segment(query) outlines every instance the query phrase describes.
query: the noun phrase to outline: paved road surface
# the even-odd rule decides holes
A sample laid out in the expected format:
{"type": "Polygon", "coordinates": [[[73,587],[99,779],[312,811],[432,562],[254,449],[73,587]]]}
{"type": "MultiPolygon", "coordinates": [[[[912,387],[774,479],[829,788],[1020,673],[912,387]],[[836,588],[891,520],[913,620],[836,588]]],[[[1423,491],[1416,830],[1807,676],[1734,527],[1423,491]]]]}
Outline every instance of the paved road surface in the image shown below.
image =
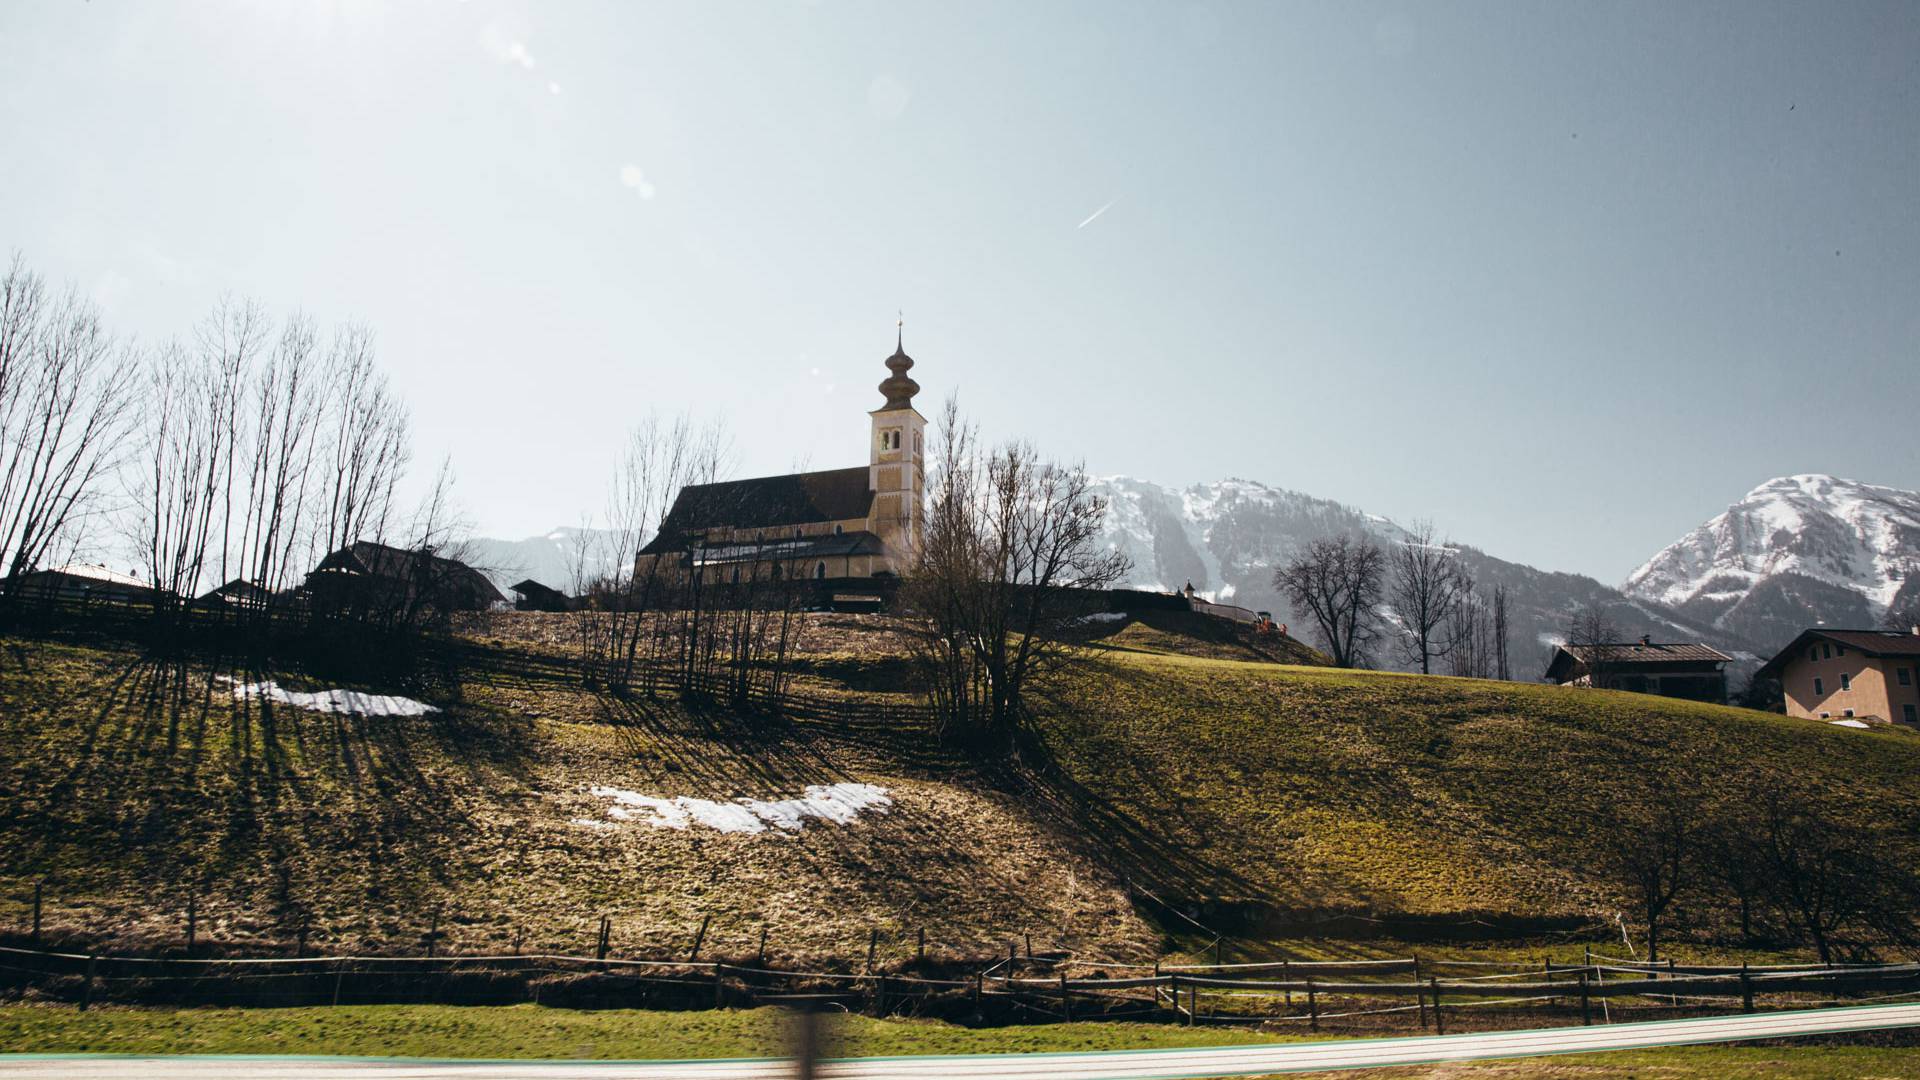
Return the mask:
{"type": "MultiPolygon", "coordinates": [[[[996,1080],[1177,1080],[1639,1048],[1772,1037],[1920,1026],[1920,1004],[1898,1004],[1598,1026],[1407,1038],[1354,1040],[1179,1050],[1079,1053],[942,1056],[854,1059],[822,1063],[818,1076],[838,1080],[933,1080],[937,1078],[992,1078],[996,1080]]],[[[22,1078],[184,1080],[438,1080],[774,1080],[795,1075],[791,1063],[763,1060],[688,1062],[497,1062],[268,1057],[48,1057],[0,1055],[0,1075],[22,1078]]]]}

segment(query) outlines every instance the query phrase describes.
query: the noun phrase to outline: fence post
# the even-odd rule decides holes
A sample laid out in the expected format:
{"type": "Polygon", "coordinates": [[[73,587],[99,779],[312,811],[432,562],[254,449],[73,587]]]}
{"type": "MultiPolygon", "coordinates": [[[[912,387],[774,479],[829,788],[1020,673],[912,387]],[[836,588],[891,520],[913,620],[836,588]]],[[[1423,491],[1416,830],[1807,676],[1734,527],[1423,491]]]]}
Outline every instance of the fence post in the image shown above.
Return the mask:
{"type": "Polygon", "coordinates": [[[296,958],[304,958],[309,934],[309,923],[304,916],[297,929],[296,936],[296,958]]]}
{"type": "Polygon", "coordinates": [[[704,915],[695,937],[689,957],[689,962],[696,961],[708,930],[711,918],[711,913],[704,915]]]}
{"type": "MultiPolygon", "coordinates": [[[[1678,976],[1675,975],[1675,961],[1671,956],[1667,962],[1670,981],[1678,976]]],[[[1670,1006],[1674,1007],[1678,1007],[1678,998],[1677,994],[1670,994],[1670,1006]]]]}
{"type": "Polygon", "coordinates": [[[1559,1003],[1559,997],[1553,989],[1554,980],[1551,960],[1543,958],[1542,962],[1544,980],[1549,987],[1548,996],[1549,1005],[1556,1008],[1559,1003]]]}
{"type": "Polygon", "coordinates": [[[342,958],[335,958],[335,978],[332,997],[332,1005],[337,1008],[340,1003],[341,989],[344,973],[348,962],[342,958]]]}
{"type": "Polygon", "coordinates": [[[1189,1025],[1197,1024],[1199,987],[1197,984],[1189,987],[1189,1025]]]}
{"type": "MultiPolygon", "coordinates": [[[[1286,982],[1291,980],[1290,971],[1290,960],[1282,959],[1282,981],[1286,982]]],[[[1292,992],[1289,987],[1284,993],[1286,1005],[1290,1010],[1293,1004],[1292,992]]]]}
{"type": "Polygon", "coordinates": [[[32,906],[32,918],[31,939],[33,944],[37,946],[41,943],[42,911],[42,899],[44,884],[44,880],[35,882],[32,906]]]}
{"type": "Polygon", "coordinates": [[[768,927],[763,923],[760,929],[758,952],[758,964],[764,968],[767,963],[767,951],[768,927]]]}
{"type": "Polygon", "coordinates": [[[603,961],[607,958],[610,950],[610,916],[603,915],[600,920],[596,940],[595,952],[596,960],[603,961]]]}
{"type": "Polygon", "coordinates": [[[713,966],[713,1008],[717,1010],[722,1007],[723,1001],[722,965],[716,962],[713,966]]]}
{"type": "Polygon", "coordinates": [[[91,951],[88,955],[83,983],[82,994],[78,1007],[81,1012],[87,1011],[90,1005],[93,989],[97,958],[91,951]]]}
{"type": "Polygon", "coordinates": [[[972,996],[975,1015],[982,1015],[982,1003],[984,974],[976,971],[972,996]]]}
{"type": "Polygon", "coordinates": [[[1414,983],[1416,991],[1416,1003],[1420,1025],[1424,1031],[1429,1025],[1429,1020],[1425,993],[1421,986],[1421,981],[1419,964],[1417,956],[1415,962],[1415,974],[1414,983]]]}
{"type": "Polygon", "coordinates": [[[190,884],[187,908],[186,931],[186,945],[187,955],[191,958],[195,949],[197,926],[197,893],[190,884]]]}
{"type": "Polygon", "coordinates": [[[1074,1018],[1072,1004],[1068,984],[1067,976],[1063,970],[1059,975],[1059,990],[1061,998],[1063,1015],[1066,1021],[1072,1022],[1074,1018]]]}
{"type": "Polygon", "coordinates": [[[426,955],[430,958],[435,957],[437,950],[437,941],[439,933],[438,929],[440,917],[440,908],[436,906],[430,918],[430,927],[427,937],[426,944],[427,948],[426,955]]]}
{"type": "Polygon", "coordinates": [[[1319,1016],[1317,1002],[1317,995],[1313,980],[1309,977],[1306,981],[1311,1030],[1319,1031],[1319,1016]]]}
{"type": "Polygon", "coordinates": [[[1579,989],[1582,1020],[1583,1025],[1590,1026],[1592,1022],[1591,1017],[1588,978],[1587,973],[1583,970],[1579,976],[1579,989]]]}
{"type": "Polygon", "coordinates": [[[1025,941],[1025,955],[1028,960],[1032,960],[1033,952],[1030,931],[1024,931],[1023,934],[1025,941]]]}
{"type": "Polygon", "coordinates": [[[1222,967],[1222,944],[1223,938],[1217,934],[1213,946],[1213,964],[1217,968],[1222,967]]]}
{"type": "Polygon", "coordinates": [[[1743,1008],[1744,1013],[1753,1013],[1755,1009],[1752,984],[1747,961],[1743,960],[1740,975],[1740,980],[1743,1008]]]}
{"type": "Polygon", "coordinates": [[[1433,997],[1433,1010],[1436,1034],[1445,1035],[1444,1015],[1437,978],[1428,980],[1433,997]]]}
{"type": "Polygon", "coordinates": [[[917,960],[924,961],[926,949],[926,935],[924,926],[918,928],[917,934],[918,938],[917,951],[917,960]]]}
{"type": "Polygon", "coordinates": [[[875,1015],[882,1018],[886,1015],[887,1005],[887,976],[882,974],[877,978],[876,987],[875,1015]]]}
{"type": "Polygon", "coordinates": [[[871,974],[874,969],[878,935],[877,928],[870,928],[869,941],[865,965],[865,972],[871,974]]]}

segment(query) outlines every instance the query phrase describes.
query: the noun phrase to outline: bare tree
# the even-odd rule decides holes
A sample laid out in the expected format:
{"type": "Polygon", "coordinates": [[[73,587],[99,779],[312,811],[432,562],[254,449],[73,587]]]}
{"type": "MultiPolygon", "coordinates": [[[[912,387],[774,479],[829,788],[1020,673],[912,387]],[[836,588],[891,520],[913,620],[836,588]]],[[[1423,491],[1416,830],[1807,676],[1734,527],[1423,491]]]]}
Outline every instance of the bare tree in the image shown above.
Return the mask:
{"type": "Polygon", "coordinates": [[[1394,572],[1389,599],[1404,629],[1401,644],[1406,661],[1418,664],[1421,673],[1431,674],[1433,660],[1446,656],[1454,646],[1449,636],[1449,623],[1461,598],[1471,586],[1453,548],[1437,541],[1434,527],[1430,521],[1416,521],[1391,557],[1394,572]]]}
{"type": "Polygon", "coordinates": [[[5,590],[24,571],[40,567],[47,554],[75,542],[74,532],[100,507],[102,481],[116,465],[132,415],[134,357],[105,331],[93,306],[72,291],[50,298],[43,281],[16,256],[0,286],[0,557],[7,573],[0,590],[5,590]]]}
{"type": "Polygon", "coordinates": [[[1448,673],[1461,677],[1484,678],[1490,677],[1494,669],[1495,653],[1492,612],[1471,582],[1462,577],[1457,596],[1447,623],[1448,673]]]}
{"type": "Polygon", "coordinates": [[[321,480],[322,508],[318,535],[320,551],[333,551],[359,540],[384,541],[393,523],[395,489],[411,460],[409,413],[375,365],[371,332],[349,325],[335,336],[322,378],[329,392],[324,407],[327,470],[321,480]]]}
{"type": "MultiPolygon", "coordinates": [[[[701,426],[684,414],[665,421],[657,416],[649,416],[631,431],[610,483],[606,528],[600,535],[600,559],[612,569],[591,591],[593,612],[582,620],[584,674],[589,684],[624,692],[632,685],[646,640],[647,617],[679,575],[661,564],[668,556],[642,558],[640,552],[657,533],[679,491],[690,484],[709,483],[718,478],[729,456],[729,442],[718,424],[701,426]]],[[[665,645],[664,637],[653,637],[656,648],[665,645]]],[[[684,567],[690,577],[693,566],[684,567]]]]}
{"type": "Polygon", "coordinates": [[[1503,681],[1511,680],[1509,606],[1508,590],[1504,584],[1496,584],[1493,595],[1492,630],[1495,655],[1495,677],[1503,681]]]}
{"type": "Polygon", "coordinates": [[[1601,814],[1606,826],[1597,852],[1599,865],[1627,895],[1646,928],[1649,961],[1658,961],[1663,920],[1680,894],[1692,885],[1703,848],[1701,803],[1696,796],[1656,779],[1654,788],[1609,805],[1601,814]]]}
{"type": "Polygon", "coordinates": [[[1568,625],[1566,646],[1586,671],[1587,685],[1598,688],[1608,687],[1613,682],[1614,668],[1621,654],[1620,632],[1602,605],[1591,602],[1576,610],[1568,625]]]}
{"type": "Polygon", "coordinates": [[[1313,540],[1306,550],[1275,572],[1274,587],[1285,595],[1295,609],[1306,612],[1314,620],[1317,639],[1339,667],[1362,666],[1377,635],[1376,608],[1380,600],[1387,557],[1381,548],[1365,537],[1341,536],[1313,540]]]}
{"type": "Polygon", "coordinates": [[[973,428],[961,419],[956,399],[949,398],[936,429],[926,528],[905,593],[910,606],[925,619],[916,650],[928,675],[943,737],[992,751],[1010,746],[1025,712],[1024,692],[1034,677],[1073,662],[1082,653],[1062,637],[1070,621],[1085,613],[1084,591],[1108,588],[1129,570],[1125,556],[1098,544],[1108,503],[1095,493],[1084,469],[1045,462],[1026,444],[1011,443],[989,452],[979,449],[973,428]]]}

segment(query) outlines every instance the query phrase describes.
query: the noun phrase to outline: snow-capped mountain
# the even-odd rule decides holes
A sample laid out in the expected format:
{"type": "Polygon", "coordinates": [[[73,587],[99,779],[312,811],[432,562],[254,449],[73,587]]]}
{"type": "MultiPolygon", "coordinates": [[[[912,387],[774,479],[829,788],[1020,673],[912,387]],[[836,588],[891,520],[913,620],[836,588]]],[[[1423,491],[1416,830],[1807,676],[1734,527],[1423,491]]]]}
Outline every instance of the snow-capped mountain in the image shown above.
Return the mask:
{"type": "Polygon", "coordinates": [[[576,592],[579,583],[576,579],[583,573],[589,582],[609,572],[615,560],[609,541],[613,534],[604,530],[561,527],[543,535],[517,540],[478,538],[463,543],[465,560],[488,576],[503,592],[512,584],[528,578],[564,592],[576,592]]]}
{"type": "MultiPolygon", "coordinates": [[[[1410,533],[1399,523],[1337,502],[1238,478],[1173,490],[1137,478],[1119,476],[1100,479],[1097,489],[1110,500],[1104,542],[1132,559],[1132,587],[1174,592],[1188,583],[1215,600],[1272,612],[1303,636],[1310,636],[1308,619],[1293,611],[1272,584],[1273,572],[1317,538],[1364,533],[1384,546],[1402,543],[1410,533]]],[[[1496,558],[1470,546],[1456,545],[1460,560],[1486,596],[1498,585],[1508,589],[1511,619],[1510,646],[1516,678],[1537,677],[1552,643],[1562,640],[1573,613],[1585,605],[1600,605],[1624,635],[1650,634],[1662,640],[1703,640],[1735,655],[1752,656],[1756,647],[1739,635],[1699,624],[1659,602],[1631,598],[1588,577],[1546,571],[1496,558]]],[[[1385,667],[1399,662],[1390,643],[1373,659],[1385,667]]]]}
{"type": "Polygon", "coordinates": [[[1877,625],[1890,609],[1920,601],[1920,493],[1816,474],[1771,479],[1649,560],[1629,577],[1623,590],[1633,597],[1665,604],[1718,628],[1762,641],[1784,641],[1809,625],[1868,627],[1877,625]]]}

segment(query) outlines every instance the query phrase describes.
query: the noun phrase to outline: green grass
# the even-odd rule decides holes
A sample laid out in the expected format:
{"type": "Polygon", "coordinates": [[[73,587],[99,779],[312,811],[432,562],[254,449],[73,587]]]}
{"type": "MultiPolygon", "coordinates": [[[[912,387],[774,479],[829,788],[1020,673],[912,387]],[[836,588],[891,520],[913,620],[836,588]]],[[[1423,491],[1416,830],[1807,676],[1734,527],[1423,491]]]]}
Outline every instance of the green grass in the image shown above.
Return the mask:
{"type": "MultiPolygon", "coordinates": [[[[376,1057],[516,1059],[666,1059],[775,1056],[788,1045],[783,1016],[773,1009],[680,1013],[614,1010],[582,1012],[534,1007],[352,1006],[335,1009],[99,1009],[83,1014],[66,1007],[0,1005],[0,1046],[13,1053],[209,1054],[318,1054],[376,1057]]],[[[1795,1080],[1847,1077],[1920,1077],[1920,1056],[1910,1047],[1786,1044],[1688,1047],[1375,1070],[1350,1075],[1368,1077],[1509,1076],[1587,1078],[1657,1077],[1687,1080],[1763,1074],[1795,1080]]],[[[933,1021],[877,1020],[859,1016],[834,1016],[827,1021],[825,1051],[836,1056],[1119,1050],[1231,1045],[1284,1040],[1247,1031],[1110,1023],[969,1029],[933,1021]]]]}

